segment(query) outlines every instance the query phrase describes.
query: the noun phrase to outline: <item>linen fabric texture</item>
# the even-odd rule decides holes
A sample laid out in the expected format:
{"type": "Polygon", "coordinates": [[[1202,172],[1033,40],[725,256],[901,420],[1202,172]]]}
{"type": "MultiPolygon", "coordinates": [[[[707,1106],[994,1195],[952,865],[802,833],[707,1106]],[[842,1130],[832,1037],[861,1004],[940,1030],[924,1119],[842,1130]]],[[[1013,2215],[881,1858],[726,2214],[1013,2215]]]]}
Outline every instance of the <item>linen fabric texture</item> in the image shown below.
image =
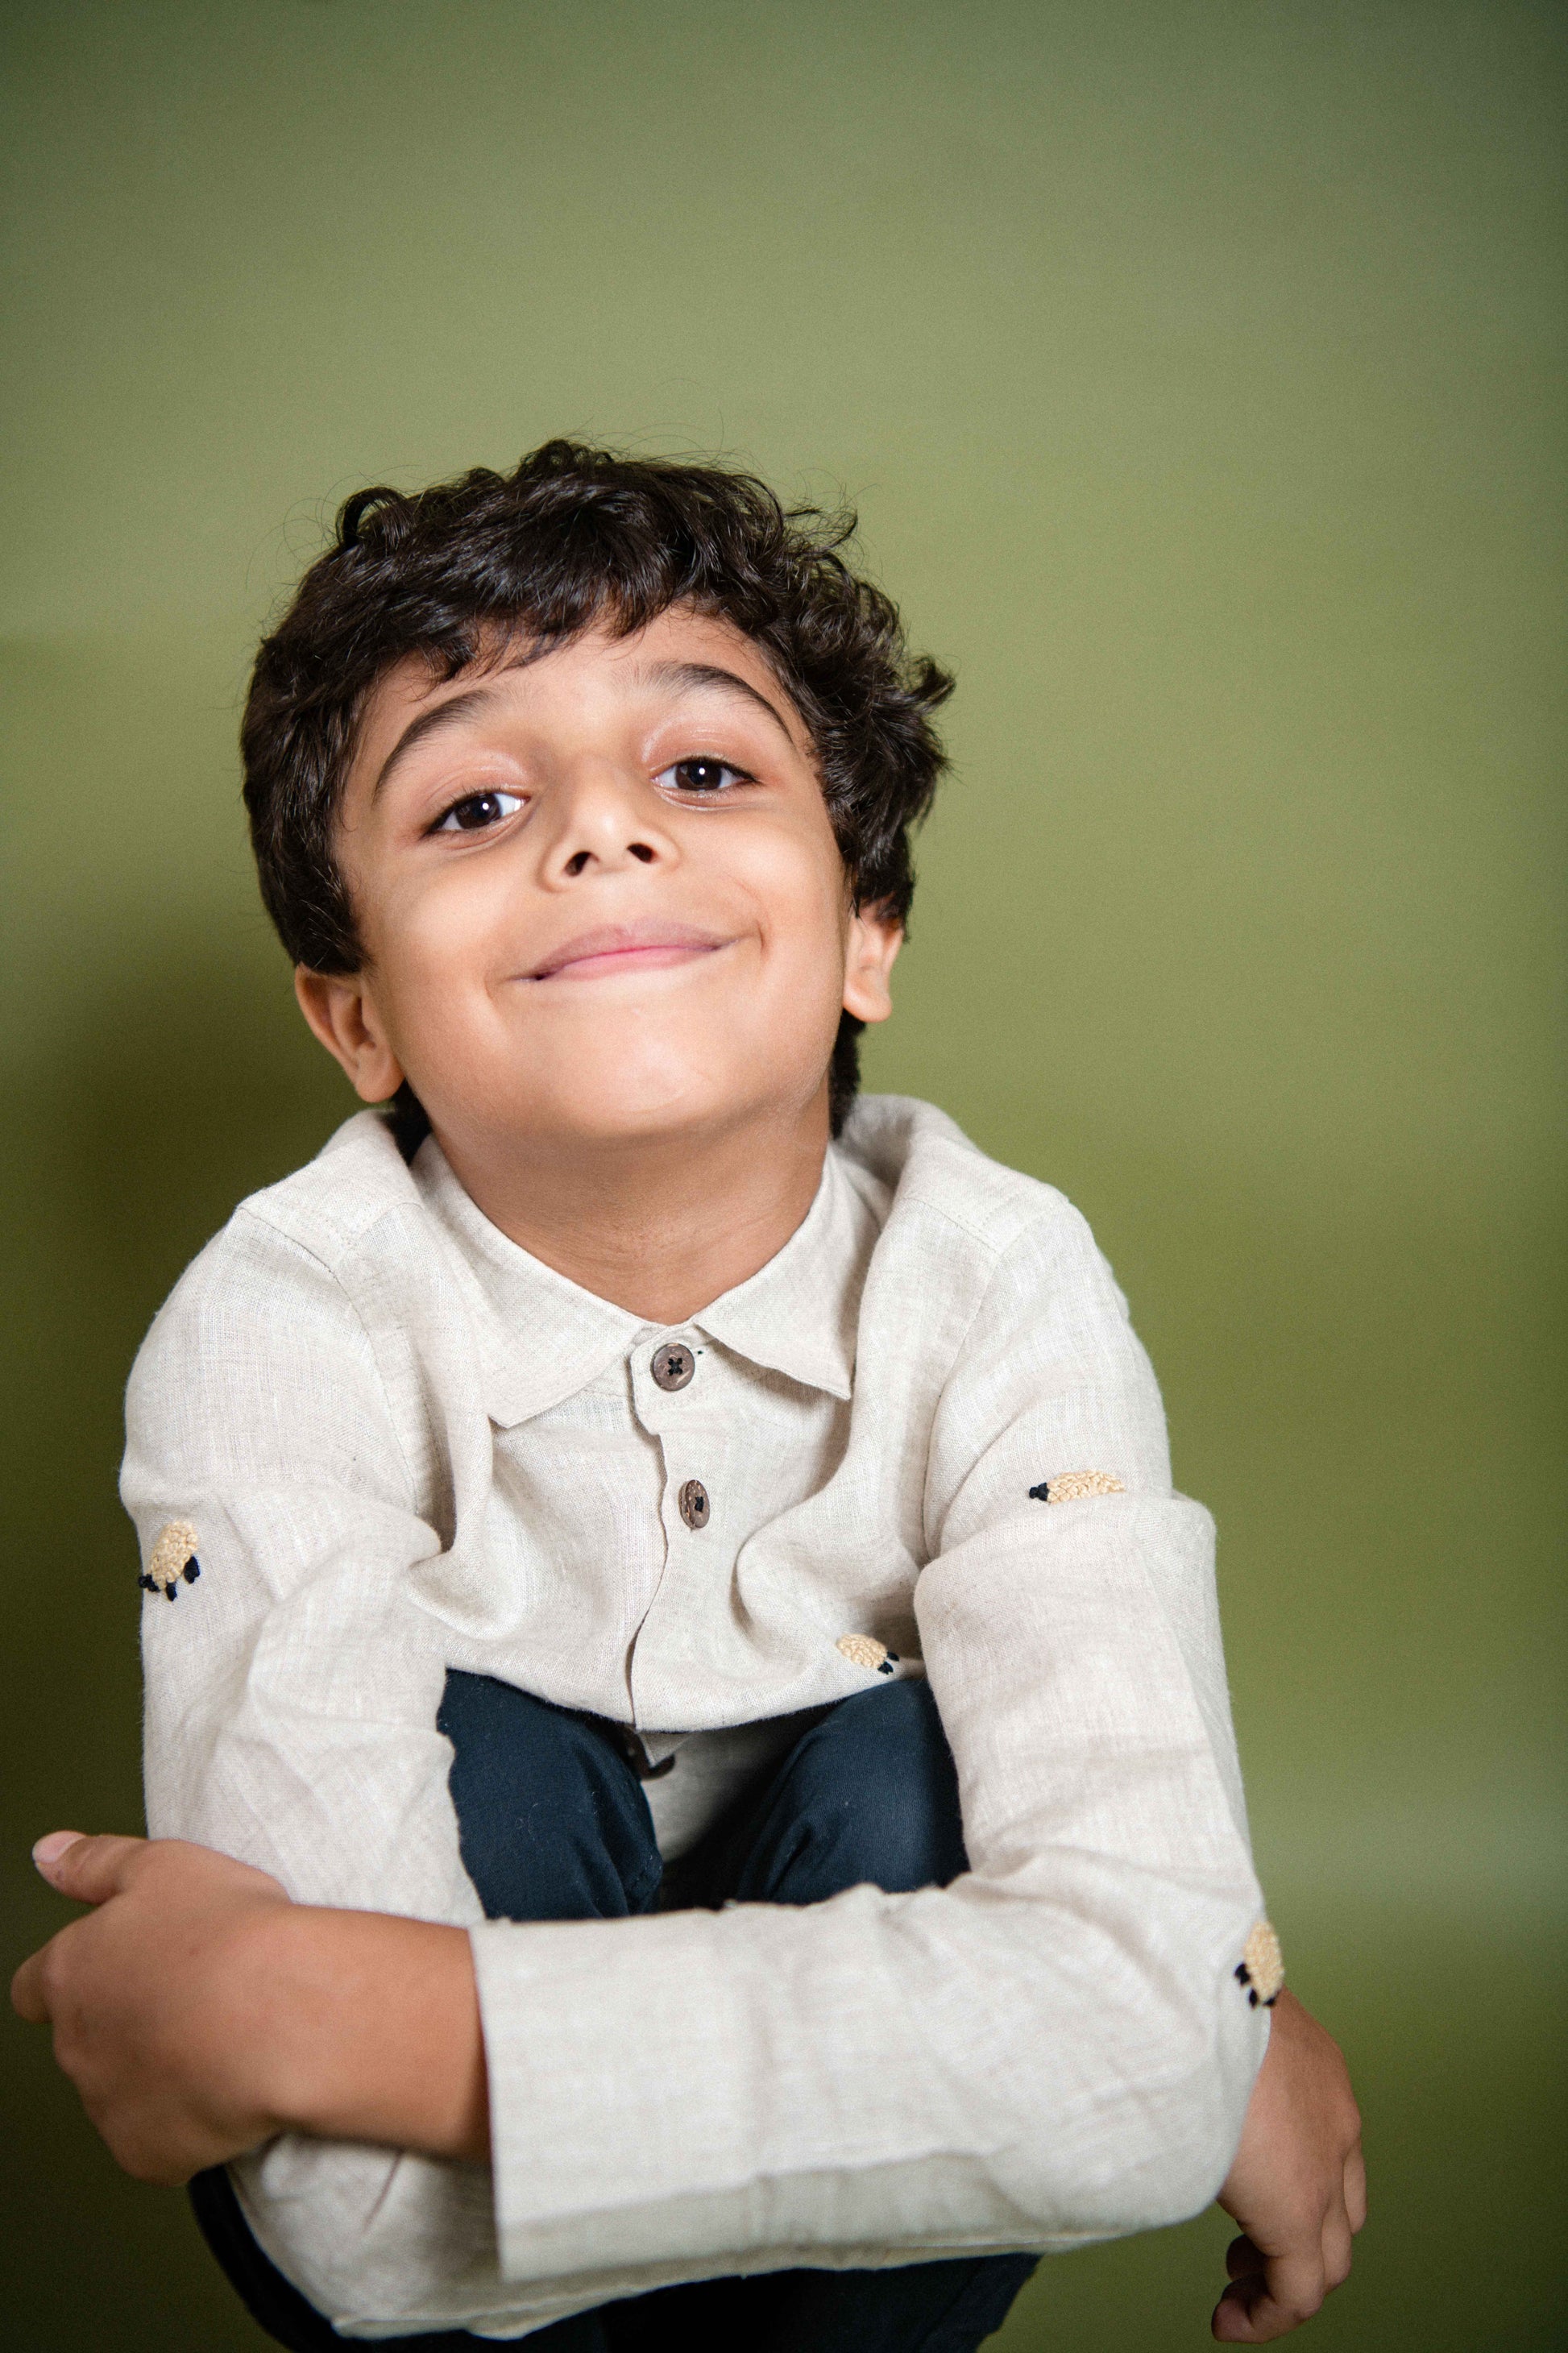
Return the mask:
{"type": "MultiPolygon", "coordinates": [[[[863,1881],[898,1891],[949,1883],[965,1868],[956,1773],[928,1683],[888,1680],[813,1714],[784,1761],[689,1860],[681,1901],[716,1908],[730,1899],[799,1905],[822,1902],[863,1881]]],[[[612,1727],[492,1679],[450,1671],[437,1723],[454,1745],[451,1787],[465,1863],[489,1918],[542,1920],[620,1917],[652,1911],[661,1901],[661,1857],[643,1787],[612,1727]]],[[[736,2347],[749,2353],[970,2353],[998,2327],[1037,2258],[1030,2254],[984,2254],[863,2271],[805,2269],[684,2283],[616,2301],[549,2325],[528,2343],[550,2353],[669,2353],[669,2348],[736,2347]]],[[[327,2353],[343,2341],[260,2253],[246,2224],[226,2171],[220,2167],[192,2180],[191,2199],[208,2245],[258,2325],[293,2353],[327,2353]]],[[[383,2341],[407,2353],[472,2353],[471,2332],[444,2331],[383,2341]]]]}
{"type": "Polygon", "coordinates": [[[773,1261],[679,1328],[654,1326],[574,1286],[489,1226],[428,1139],[407,1167],[378,1113],[353,1116],[305,1170],[248,1200],[187,1271],[154,1324],[131,1377],[122,1491],[147,1558],[171,1520],[196,1530],[201,1578],[143,1599],[148,1828],[206,1843],[275,1873],[293,1898],[464,1925],[471,1933],[489,2073],[492,2169],[285,2134],[233,2168],[245,2213],[271,2259],[348,2337],[460,2327],[500,2339],[663,2283],[803,2265],[862,2268],[978,2251],[1059,2248],[1180,2220],[1210,2201],[1229,2167],[1268,2029],[1234,1974],[1263,1905],[1252,1866],[1225,1681],[1208,1514],[1173,1489],[1158,1388],[1085,1221],[1057,1191],[991,1162],[931,1106],[870,1096],[855,1106],[804,1223],[773,1261]],[[437,1713],[448,1668],[484,1674],[629,1727],[669,1773],[647,1786],[666,1854],[681,1852],[793,1736],[787,1720],[870,1686],[885,1669],[928,1675],[957,1766],[969,1872],[947,1888],[549,1925],[488,1922],[462,1865],[437,1713]],[[1096,1470],[1124,1490],[1051,1505],[1029,1489],[1096,1470]],[[693,1352],[691,1381],[661,1388],[651,1362],[666,1342],[693,1352]],[[868,1635],[891,1655],[872,1667],[837,1646],[868,1635]],[[692,1527],[678,1499],[696,1479],[710,1508],[692,1527]]]}

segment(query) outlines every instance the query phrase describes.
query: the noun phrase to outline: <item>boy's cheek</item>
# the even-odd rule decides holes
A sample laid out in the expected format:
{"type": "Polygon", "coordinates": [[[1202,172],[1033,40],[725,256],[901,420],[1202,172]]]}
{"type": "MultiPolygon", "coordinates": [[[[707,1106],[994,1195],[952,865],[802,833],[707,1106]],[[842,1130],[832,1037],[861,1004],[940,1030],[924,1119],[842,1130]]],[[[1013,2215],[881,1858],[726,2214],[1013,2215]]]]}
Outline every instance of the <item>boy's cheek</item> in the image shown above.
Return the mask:
{"type": "Polygon", "coordinates": [[[521,887],[504,871],[504,860],[474,859],[442,871],[405,878],[389,889],[361,922],[377,966],[404,992],[446,985],[466,975],[477,980],[498,966],[527,968],[530,932],[521,918],[526,904],[521,887]]]}
{"type": "Polygon", "coordinates": [[[458,1047],[464,1037],[480,1031],[499,976],[525,966],[526,944],[496,939],[496,911],[475,892],[429,891],[384,911],[370,944],[375,991],[400,1060],[421,1059],[421,1047],[439,1052],[458,1047]]]}

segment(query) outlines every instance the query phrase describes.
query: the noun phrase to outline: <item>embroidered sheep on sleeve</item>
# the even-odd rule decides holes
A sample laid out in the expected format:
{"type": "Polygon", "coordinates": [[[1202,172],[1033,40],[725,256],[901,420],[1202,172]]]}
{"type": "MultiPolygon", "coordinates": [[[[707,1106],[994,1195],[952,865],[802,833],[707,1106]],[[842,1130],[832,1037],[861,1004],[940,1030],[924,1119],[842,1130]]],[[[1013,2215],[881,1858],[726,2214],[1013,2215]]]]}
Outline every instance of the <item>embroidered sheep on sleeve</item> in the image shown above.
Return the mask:
{"type": "Polygon", "coordinates": [[[172,1521],[162,1529],[152,1549],[147,1568],[138,1580],[142,1588],[149,1592],[162,1592],[170,1602],[176,1599],[181,1584],[194,1584],[202,1572],[196,1556],[198,1541],[196,1527],[187,1521],[172,1521]]]}
{"type": "Polygon", "coordinates": [[[1246,1989],[1250,2006],[1272,2008],[1285,1984],[1285,1969],[1279,1939],[1271,1924],[1265,1918],[1256,1922],[1245,1944],[1243,1958],[1233,1972],[1238,1983],[1246,1989]]]}
{"type": "Polygon", "coordinates": [[[1125,1490],[1123,1483],[1112,1474],[1097,1470],[1059,1474],[1028,1489],[1028,1498],[1053,1505],[1094,1497],[1123,1493],[1125,1490]]]}

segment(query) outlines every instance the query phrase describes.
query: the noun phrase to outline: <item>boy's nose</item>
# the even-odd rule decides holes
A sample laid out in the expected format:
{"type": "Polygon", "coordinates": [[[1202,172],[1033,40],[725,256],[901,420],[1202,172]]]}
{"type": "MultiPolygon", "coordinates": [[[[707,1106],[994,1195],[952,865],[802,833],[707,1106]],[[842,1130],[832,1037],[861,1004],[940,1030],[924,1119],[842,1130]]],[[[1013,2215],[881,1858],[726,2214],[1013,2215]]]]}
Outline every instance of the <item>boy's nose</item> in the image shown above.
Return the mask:
{"type": "Polygon", "coordinates": [[[609,871],[634,864],[653,865],[676,856],[674,842],[659,821],[660,808],[649,806],[648,789],[640,776],[629,776],[609,759],[579,763],[554,793],[556,826],[545,860],[545,881],[573,881],[595,869],[609,871]]]}

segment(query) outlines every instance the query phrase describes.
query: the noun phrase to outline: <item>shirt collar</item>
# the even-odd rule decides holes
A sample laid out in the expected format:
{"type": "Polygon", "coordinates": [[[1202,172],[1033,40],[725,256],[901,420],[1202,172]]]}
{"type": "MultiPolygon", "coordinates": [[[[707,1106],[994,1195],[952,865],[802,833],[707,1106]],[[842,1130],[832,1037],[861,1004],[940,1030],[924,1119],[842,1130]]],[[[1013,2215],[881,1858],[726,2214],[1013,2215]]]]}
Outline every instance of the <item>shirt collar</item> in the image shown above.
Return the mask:
{"type": "MultiPolygon", "coordinates": [[[[458,1181],[432,1136],[416,1154],[412,1173],[425,1207],[454,1246],[478,1330],[487,1411],[499,1427],[510,1427],[551,1409],[624,1359],[641,1338],[662,1329],[591,1293],[516,1245],[484,1216],[458,1181]]],[[[882,1188],[830,1146],[811,1209],[788,1242],[758,1272],[689,1320],[689,1325],[752,1363],[847,1401],[850,1395],[860,1292],[886,1205],[882,1188]]]]}
{"type": "Polygon", "coordinates": [[[416,1155],[412,1174],[426,1208],[455,1248],[478,1333],[487,1412],[498,1427],[510,1427],[542,1413],[587,1385],[625,1356],[646,1326],[639,1319],[577,1285],[521,1248],[485,1217],[457,1178],[433,1136],[416,1155]]]}
{"type": "Polygon", "coordinates": [[[750,1361],[847,1401],[851,1394],[859,1302],[867,1270],[881,1220],[866,1184],[855,1182],[841,1153],[830,1145],[812,1209],[782,1250],[756,1273],[689,1319],[698,1329],[750,1361]]]}

